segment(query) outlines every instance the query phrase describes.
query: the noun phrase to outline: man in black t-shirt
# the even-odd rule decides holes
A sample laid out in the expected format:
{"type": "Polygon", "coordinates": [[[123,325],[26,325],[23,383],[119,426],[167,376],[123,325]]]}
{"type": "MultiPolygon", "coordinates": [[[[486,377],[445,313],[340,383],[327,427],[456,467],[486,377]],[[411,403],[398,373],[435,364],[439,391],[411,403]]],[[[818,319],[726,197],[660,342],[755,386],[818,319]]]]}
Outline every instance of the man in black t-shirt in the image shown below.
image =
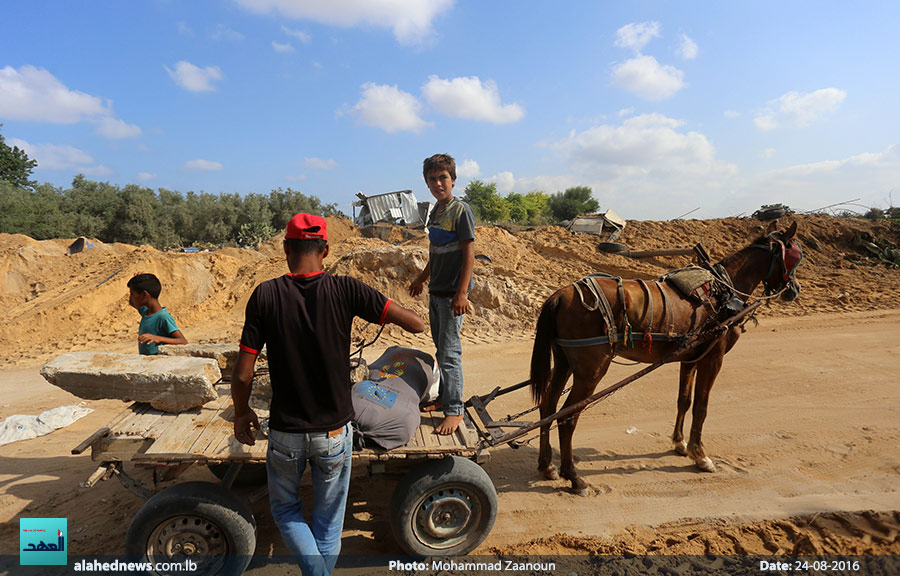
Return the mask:
{"type": "Polygon", "coordinates": [[[296,557],[304,576],[331,574],[338,556],[351,468],[353,407],[351,396],[349,358],[352,321],[356,315],[375,324],[394,323],[413,333],[425,331],[422,318],[396,304],[374,289],[350,276],[334,276],[324,271],[321,264],[328,253],[326,220],[306,213],[295,215],[286,227],[284,249],[290,273],[257,285],[247,304],[239,355],[232,377],[232,396],[235,410],[234,431],[237,441],[253,446],[260,422],[248,403],[254,363],[262,347],[266,345],[272,388],[267,459],[269,495],[273,516],[289,549],[296,557]],[[311,470],[315,502],[310,523],[305,520],[299,495],[300,482],[307,463],[311,470]]]}

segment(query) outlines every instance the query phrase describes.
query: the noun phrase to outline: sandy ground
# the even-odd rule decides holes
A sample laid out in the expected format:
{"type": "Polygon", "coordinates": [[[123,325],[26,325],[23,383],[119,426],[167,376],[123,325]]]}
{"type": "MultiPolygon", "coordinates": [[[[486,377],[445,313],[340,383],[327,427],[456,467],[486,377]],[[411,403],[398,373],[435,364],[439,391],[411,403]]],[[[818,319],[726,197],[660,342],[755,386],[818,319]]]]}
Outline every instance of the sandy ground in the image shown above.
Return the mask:
{"type": "MultiPolygon", "coordinates": [[[[499,513],[493,531],[476,552],[484,554],[774,554],[797,553],[900,554],[900,385],[900,310],[765,318],[730,353],[712,393],[704,434],[706,450],[720,470],[704,474],[669,449],[677,388],[677,367],[665,366],[583,413],[574,439],[579,471],[594,489],[586,498],[569,493],[566,481],[546,481],[536,473],[537,439],[516,451],[506,446],[495,448],[485,467],[499,493],[499,513]]],[[[71,554],[122,554],[126,527],[143,502],[113,480],[88,489],[78,487],[96,467],[87,454],[72,456],[70,450],[126,406],[115,400],[87,401],[94,413],[47,436],[0,447],[0,554],[16,554],[18,517],[68,517],[71,554]]],[[[389,532],[387,505],[393,485],[390,480],[355,476],[342,546],[345,555],[400,554],[389,532]]],[[[464,362],[467,396],[526,379],[531,340],[522,336],[510,341],[465,345],[464,362]]],[[[36,365],[20,365],[0,371],[0,416],[31,414],[81,400],[42,381],[36,365]]],[[[253,505],[258,522],[257,555],[286,553],[263,499],[253,505]]],[[[522,390],[497,399],[490,407],[496,418],[530,407],[529,392],[522,390]]],[[[640,368],[614,365],[604,382],[608,385],[640,368]]],[[[185,478],[214,480],[205,467],[189,471],[185,478]]],[[[380,351],[376,347],[365,355],[373,360],[380,351]]],[[[149,481],[149,472],[137,471],[136,476],[149,481]]]]}

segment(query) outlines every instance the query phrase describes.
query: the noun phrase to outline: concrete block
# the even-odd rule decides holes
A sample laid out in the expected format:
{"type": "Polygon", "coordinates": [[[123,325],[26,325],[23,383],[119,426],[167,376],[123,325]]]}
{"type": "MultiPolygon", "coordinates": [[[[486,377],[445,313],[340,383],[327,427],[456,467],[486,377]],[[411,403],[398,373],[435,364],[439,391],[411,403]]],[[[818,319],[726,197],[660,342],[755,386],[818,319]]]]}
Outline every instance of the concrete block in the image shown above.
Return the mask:
{"type": "Polygon", "coordinates": [[[43,366],[41,373],[50,383],[84,399],[119,399],[127,401],[147,402],[154,408],[169,412],[179,412],[200,406],[219,397],[214,385],[220,376],[217,361],[204,358],[85,352],[74,352],[60,355],[43,366]]]}
{"type": "MultiPolygon", "coordinates": [[[[231,343],[223,344],[217,343],[209,344],[165,345],[159,347],[160,355],[197,357],[215,359],[218,364],[223,378],[230,379],[233,368],[236,363],[239,349],[237,344],[231,343]]],[[[257,363],[266,361],[266,351],[262,350],[258,358],[257,363]]]]}

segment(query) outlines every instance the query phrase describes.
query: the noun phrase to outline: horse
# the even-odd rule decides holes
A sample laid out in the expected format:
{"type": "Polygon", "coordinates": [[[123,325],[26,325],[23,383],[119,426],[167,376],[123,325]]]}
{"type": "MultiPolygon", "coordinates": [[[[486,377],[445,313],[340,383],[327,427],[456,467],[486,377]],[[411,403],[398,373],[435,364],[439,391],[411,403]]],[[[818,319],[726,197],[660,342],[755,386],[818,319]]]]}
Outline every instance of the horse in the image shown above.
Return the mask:
{"type": "MultiPolygon", "coordinates": [[[[602,275],[560,288],[544,302],[538,318],[530,368],[531,393],[543,420],[554,415],[566,382],[573,375],[573,386],[564,403],[564,408],[575,404],[592,395],[614,357],[619,356],[641,363],[656,363],[674,354],[668,362],[681,362],[677,412],[672,440],[675,453],[692,458],[699,470],[715,473],[716,467],[704,451],[701,435],[711,389],[722,366],[724,355],[734,347],[742,330],[735,324],[708,343],[678,351],[685,337],[693,335],[742,309],[761,282],[767,297],[791,301],[799,294],[800,285],[793,275],[802,258],[800,243],[794,239],[797,223],[782,231],[778,230],[776,221],[772,221],[762,236],[709,269],[709,292],[697,292],[699,298],[682,294],[665,281],[626,280],[602,275]],[[685,442],[683,428],[685,416],[691,405],[692,387],[694,391],[693,415],[689,441],[685,442]],[[666,329],[666,333],[653,333],[653,327],[666,329]],[[635,326],[644,330],[635,340],[635,326]]],[[[561,476],[571,482],[572,491],[580,495],[588,494],[588,485],[578,474],[573,461],[572,440],[580,412],[559,420],[560,473],[553,466],[549,434],[553,420],[541,426],[538,469],[547,479],[556,480],[561,476]]]]}

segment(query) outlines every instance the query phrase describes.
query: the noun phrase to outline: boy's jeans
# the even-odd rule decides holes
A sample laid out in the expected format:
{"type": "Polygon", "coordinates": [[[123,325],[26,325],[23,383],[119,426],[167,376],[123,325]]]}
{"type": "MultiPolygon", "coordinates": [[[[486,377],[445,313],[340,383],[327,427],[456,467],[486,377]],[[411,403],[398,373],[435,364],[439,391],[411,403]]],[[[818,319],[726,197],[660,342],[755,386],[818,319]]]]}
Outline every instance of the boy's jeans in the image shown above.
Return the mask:
{"type": "Polygon", "coordinates": [[[463,388],[463,376],[461,364],[462,348],[460,338],[460,332],[464,315],[454,316],[450,306],[453,297],[429,296],[429,312],[430,326],[436,351],[437,360],[440,370],[440,388],[439,399],[442,405],[445,416],[457,416],[463,414],[464,404],[462,400],[463,388]]]}
{"type": "Polygon", "coordinates": [[[341,539],[352,461],[352,427],[347,423],[339,435],[332,438],[325,432],[292,434],[275,430],[269,430],[267,462],[269,497],[272,514],[287,546],[295,556],[304,576],[325,576],[332,573],[341,547],[341,539]],[[314,502],[311,522],[307,523],[302,513],[303,501],[299,498],[301,479],[308,462],[311,469],[314,502]]]}

